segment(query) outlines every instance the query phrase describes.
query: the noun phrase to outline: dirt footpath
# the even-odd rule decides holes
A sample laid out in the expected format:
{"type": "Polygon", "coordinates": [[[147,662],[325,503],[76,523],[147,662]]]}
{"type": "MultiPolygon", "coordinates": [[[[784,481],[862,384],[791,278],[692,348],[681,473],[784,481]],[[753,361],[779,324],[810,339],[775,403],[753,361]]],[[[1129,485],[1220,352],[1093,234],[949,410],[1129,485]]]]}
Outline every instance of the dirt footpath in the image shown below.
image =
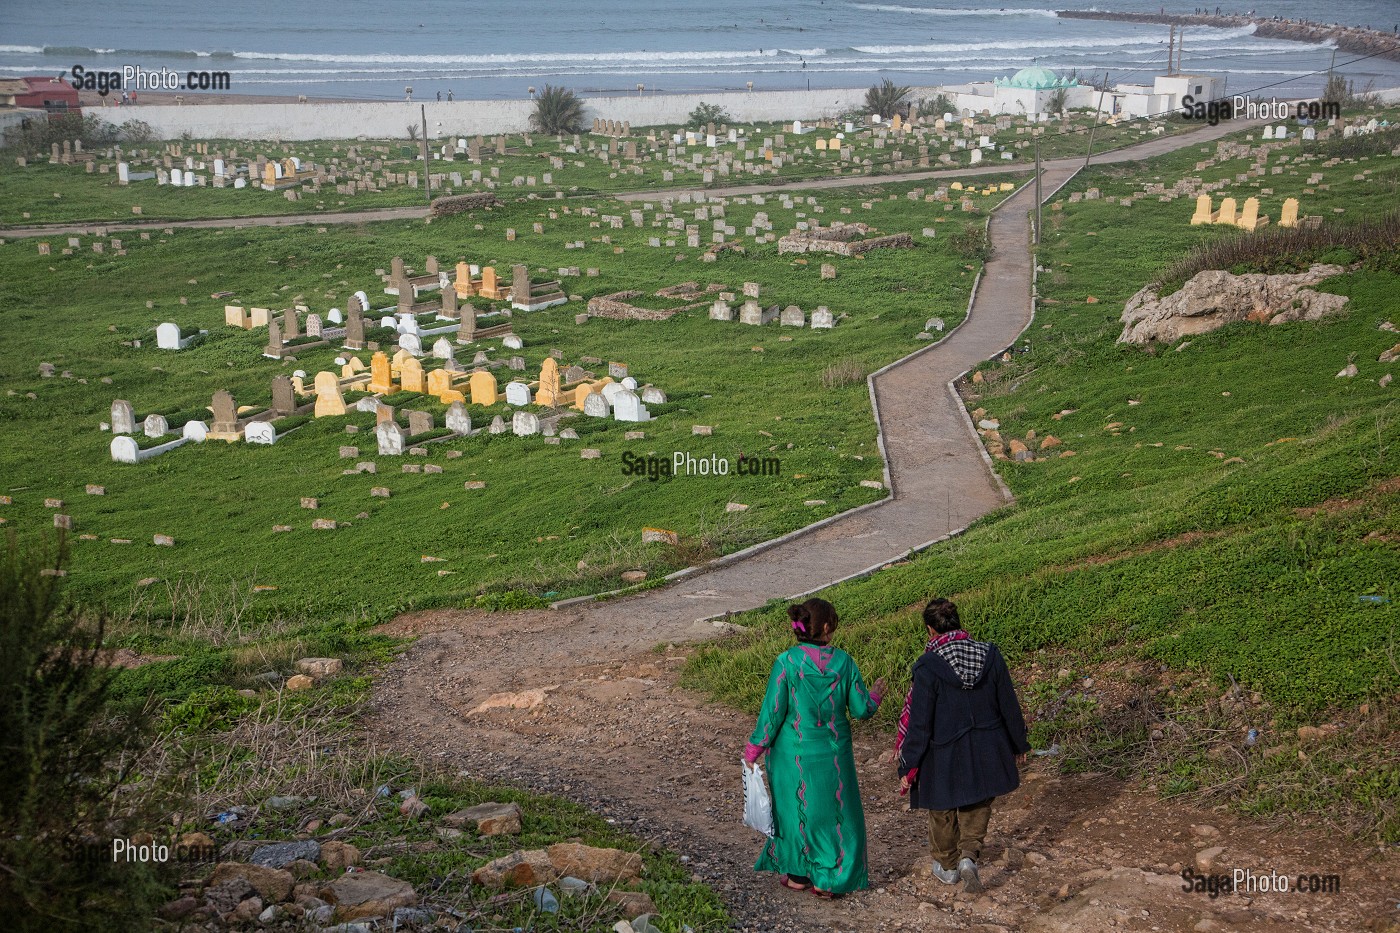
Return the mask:
{"type": "Polygon", "coordinates": [[[973,896],[935,881],[926,872],[927,845],[923,815],[906,812],[888,756],[891,737],[865,728],[856,731],[856,755],[868,825],[871,890],[832,903],[778,888],[774,875],[752,872],[760,838],[741,824],[741,751],[753,724],[750,718],[677,687],[677,672],[690,649],[669,645],[658,651],[619,650],[616,640],[595,638],[592,618],[607,603],[571,610],[495,614],[441,611],[405,615],[384,630],[419,638],[376,684],[367,728],[378,745],[479,778],[553,793],[580,802],[646,840],[684,855],[697,877],[717,889],[742,930],[858,931],[912,929],[1063,931],[1171,931],[1400,930],[1400,876],[1395,858],[1374,847],[1355,848],[1316,832],[1278,832],[1228,816],[1157,798],[1102,774],[1057,776],[1043,763],[1030,766],[1021,789],[999,802],[983,858],[986,893],[973,896]],[[1186,894],[1180,872],[1199,860],[1209,875],[1249,868],[1257,875],[1339,874],[1341,893],[1186,894]],[[510,693],[523,709],[504,705],[478,710],[490,697],[510,693]]]}

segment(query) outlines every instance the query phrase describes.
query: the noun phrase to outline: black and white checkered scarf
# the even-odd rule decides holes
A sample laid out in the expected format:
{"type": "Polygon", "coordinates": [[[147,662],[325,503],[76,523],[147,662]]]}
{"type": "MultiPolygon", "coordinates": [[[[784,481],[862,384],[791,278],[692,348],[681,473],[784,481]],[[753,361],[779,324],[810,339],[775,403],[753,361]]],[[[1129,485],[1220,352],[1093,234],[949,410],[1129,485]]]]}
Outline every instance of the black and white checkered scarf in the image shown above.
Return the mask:
{"type": "Polygon", "coordinates": [[[985,666],[989,645],[969,638],[948,641],[934,650],[938,655],[948,662],[958,676],[964,689],[970,689],[974,687],[985,666]]]}

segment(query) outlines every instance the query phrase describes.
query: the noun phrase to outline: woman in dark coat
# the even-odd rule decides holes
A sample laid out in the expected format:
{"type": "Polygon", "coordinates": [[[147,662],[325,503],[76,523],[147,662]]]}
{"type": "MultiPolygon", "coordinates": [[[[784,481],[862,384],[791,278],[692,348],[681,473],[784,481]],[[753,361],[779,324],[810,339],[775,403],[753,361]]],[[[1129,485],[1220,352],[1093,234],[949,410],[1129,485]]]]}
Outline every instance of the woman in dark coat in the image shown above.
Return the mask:
{"type": "Polygon", "coordinates": [[[1019,768],[1030,749],[1023,715],[1003,657],[995,645],[972,640],[961,626],[954,603],[935,598],[922,613],[931,638],[924,653],[914,665],[911,689],[900,721],[897,747],[901,787],[911,794],[911,809],[928,809],[935,876],[949,885],[963,880],[968,891],[982,890],[976,867],[991,814],[992,800],[1019,787],[1019,768]]]}

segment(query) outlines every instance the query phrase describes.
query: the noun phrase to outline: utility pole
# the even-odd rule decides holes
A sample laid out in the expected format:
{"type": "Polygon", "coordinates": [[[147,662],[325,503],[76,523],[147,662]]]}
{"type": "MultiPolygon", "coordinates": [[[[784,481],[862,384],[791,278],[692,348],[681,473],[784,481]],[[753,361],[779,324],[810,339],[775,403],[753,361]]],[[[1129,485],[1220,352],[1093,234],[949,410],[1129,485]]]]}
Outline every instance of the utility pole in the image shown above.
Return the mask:
{"type": "Polygon", "coordinates": [[[1035,144],[1035,159],[1036,163],[1035,172],[1035,233],[1033,243],[1038,246],[1041,241],[1042,207],[1042,185],[1041,158],[1039,146],[1039,135],[1034,138],[1035,144]]]}
{"type": "Polygon", "coordinates": [[[1170,27],[1169,43],[1167,61],[1167,75],[1170,76],[1173,72],[1173,54],[1175,46],[1176,30],[1175,24],[1170,27]]]}
{"type": "Polygon", "coordinates": [[[1103,99],[1108,87],[1109,82],[1107,70],[1105,76],[1094,118],[1094,122],[1091,126],[1089,134],[1088,143],[1084,165],[1085,169],[1089,166],[1092,153],[1092,148],[1094,136],[1102,111],[1103,99]]]}
{"type": "Polygon", "coordinates": [[[422,155],[424,166],[424,187],[426,202],[431,207],[432,198],[430,184],[430,167],[426,112],[426,105],[420,105],[420,112],[422,124],[422,155]]]}

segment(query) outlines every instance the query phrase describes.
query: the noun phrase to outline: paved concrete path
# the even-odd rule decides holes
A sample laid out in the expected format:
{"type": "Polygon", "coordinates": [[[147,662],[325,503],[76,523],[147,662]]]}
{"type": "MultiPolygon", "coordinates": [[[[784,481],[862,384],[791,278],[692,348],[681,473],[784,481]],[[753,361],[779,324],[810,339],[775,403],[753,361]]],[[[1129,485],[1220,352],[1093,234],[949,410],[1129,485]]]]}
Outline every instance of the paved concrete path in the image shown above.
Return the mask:
{"type": "MultiPolygon", "coordinates": [[[[1035,185],[1027,183],[998,207],[989,224],[992,251],[966,321],[938,343],[890,367],[873,380],[893,494],[881,503],[839,515],[826,523],[802,529],[741,559],[717,561],[663,587],[603,603],[573,603],[565,610],[587,624],[600,652],[637,650],[639,633],[650,643],[708,636],[717,630],[706,619],[811,592],[878,567],[964,527],[1009,501],[950,382],[1013,344],[1032,321],[1032,262],[1028,213],[1034,205],[1035,185]]],[[[1243,121],[1154,140],[1094,157],[1093,164],[1127,162],[1205,143],[1248,125],[1243,121]]],[[[1042,197],[1048,199],[1083,166],[1083,158],[1043,162],[1042,197]]],[[[871,180],[831,179],[840,182],[869,184],[871,180]]]]}

